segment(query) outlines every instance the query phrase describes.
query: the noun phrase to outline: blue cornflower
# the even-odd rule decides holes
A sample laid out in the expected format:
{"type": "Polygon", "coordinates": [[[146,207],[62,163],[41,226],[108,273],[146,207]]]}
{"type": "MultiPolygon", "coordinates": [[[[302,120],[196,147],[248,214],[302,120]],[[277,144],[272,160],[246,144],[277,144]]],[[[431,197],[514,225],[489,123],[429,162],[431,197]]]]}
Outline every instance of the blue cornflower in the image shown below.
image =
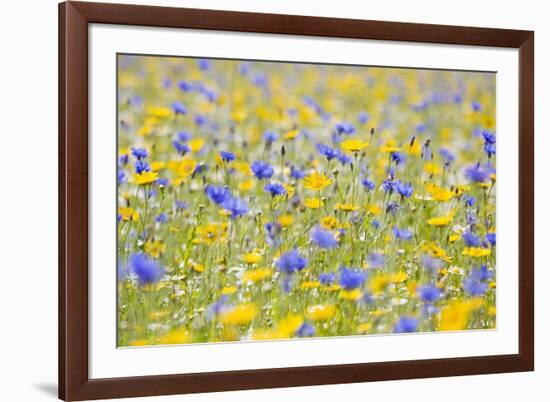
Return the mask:
{"type": "Polygon", "coordinates": [[[362,287],[365,282],[367,278],[367,272],[357,269],[342,268],[340,272],[340,276],[339,283],[342,288],[346,290],[350,290],[362,287]]]}
{"type": "Polygon", "coordinates": [[[190,92],[194,90],[194,86],[193,84],[182,80],[183,81],[179,81],[178,86],[183,92],[190,92]]]}
{"type": "Polygon", "coordinates": [[[120,169],[119,168],[117,177],[118,179],[118,183],[124,183],[126,181],[126,177],[124,171],[120,169]]]}
{"type": "Polygon", "coordinates": [[[465,169],[465,175],[470,181],[475,182],[485,182],[489,178],[491,174],[490,170],[482,166],[478,163],[470,166],[465,169]]]}
{"type": "Polygon", "coordinates": [[[469,295],[474,296],[481,296],[485,294],[488,289],[488,284],[479,280],[479,279],[474,276],[470,275],[464,279],[463,284],[464,288],[469,295]]]}
{"type": "Polygon", "coordinates": [[[411,197],[413,193],[413,188],[411,183],[408,183],[400,182],[396,185],[396,189],[399,194],[404,197],[407,198],[411,197]]]}
{"type": "Polygon", "coordinates": [[[390,201],[386,206],[386,213],[395,214],[398,210],[400,207],[400,205],[396,202],[394,201],[390,201]]]}
{"type": "Polygon", "coordinates": [[[212,185],[207,185],[205,189],[206,194],[210,200],[219,205],[223,204],[225,202],[231,198],[231,192],[225,187],[218,186],[212,185]]]}
{"type": "Polygon", "coordinates": [[[335,281],[336,279],[336,275],[333,273],[321,273],[319,276],[319,283],[320,281],[321,285],[326,286],[332,285],[335,281]]]}
{"type": "Polygon", "coordinates": [[[168,220],[168,216],[165,212],[161,213],[155,218],[156,222],[161,223],[166,223],[168,220]]]}
{"type": "Polygon", "coordinates": [[[185,131],[181,131],[177,133],[177,139],[181,142],[186,142],[188,141],[192,138],[191,134],[185,131]]]}
{"type": "Polygon", "coordinates": [[[345,134],[350,135],[354,133],[355,133],[356,129],[355,128],[351,123],[347,122],[340,122],[335,124],[335,129],[338,134],[345,134]]]}
{"type": "Polygon", "coordinates": [[[282,184],[274,182],[272,182],[265,185],[264,188],[265,191],[271,194],[272,197],[286,194],[287,192],[285,188],[282,184]]]}
{"type": "Polygon", "coordinates": [[[299,337],[310,337],[314,336],[315,332],[315,327],[310,324],[304,323],[297,329],[296,334],[299,337]]]}
{"type": "Polygon", "coordinates": [[[208,306],[207,313],[207,318],[209,321],[211,320],[216,316],[227,310],[232,307],[228,304],[229,297],[226,295],[222,295],[217,301],[208,306]]]}
{"type": "Polygon", "coordinates": [[[270,178],[274,175],[274,170],[272,166],[267,163],[260,161],[254,161],[251,165],[251,169],[256,177],[261,180],[261,179],[265,179],[270,178]]]}
{"type": "Polygon", "coordinates": [[[208,59],[198,59],[197,62],[198,67],[202,70],[204,71],[209,69],[211,65],[211,61],[208,59]]]}
{"type": "Polygon", "coordinates": [[[159,178],[158,180],[157,178],[156,185],[158,185],[160,187],[165,187],[169,185],[169,179],[165,178],[159,178]]]}
{"type": "Polygon", "coordinates": [[[436,301],[441,297],[442,293],[441,289],[431,284],[418,288],[418,292],[419,294],[421,299],[425,302],[432,303],[436,301]]]}
{"type": "Polygon", "coordinates": [[[427,125],[424,123],[418,123],[415,127],[415,131],[418,133],[422,133],[426,131],[427,125]]]}
{"type": "Polygon", "coordinates": [[[126,153],[119,157],[119,160],[120,164],[125,165],[127,165],[129,162],[129,155],[126,153]]]}
{"type": "Polygon", "coordinates": [[[231,217],[234,219],[238,217],[247,213],[248,211],[248,204],[244,201],[236,197],[231,197],[226,200],[221,204],[222,208],[231,212],[231,217]]]}
{"type": "Polygon", "coordinates": [[[340,153],[340,154],[338,157],[338,161],[343,165],[347,165],[353,163],[353,158],[349,155],[345,153],[340,153]]]}
{"type": "Polygon", "coordinates": [[[369,120],[369,116],[367,112],[363,111],[358,114],[358,119],[359,123],[364,124],[366,124],[369,120]]]}
{"type": "Polygon", "coordinates": [[[365,189],[370,191],[375,189],[374,188],[376,187],[375,182],[365,178],[365,179],[362,180],[362,184],[365,189]]]}
{"type": "Polygon", "coordinates": [[[334,248],[338,246],[338,242],[333,233],[329,231],[324,230],[318,226],[317,226],[310,231],[310,237],[311,241],[321,248],[326,249],[330,248],[334,248]]]}
{"type": "Polygon", "coordinates": [[[180,155],[184,155],[188,152],[190,152],[190,147],[186,144],[177,140],[173,140],[173,145],[176,150],[180,155]]]}
{"type": "Polygon", "coordinates": [[[384,265],[384,261],[385,259],[384,254],[380,253],[372,253],[368,255],[367,260],[369,268],[378,268],[383,266],[384,265]]]}
{"type": "Polygon", "coordinates": [[[181,102],[177,101],[176,101],[171,104],[174,113],[179,114],[185,114],[187,113],[187,109],[186,108],[181,102]]]}
{"type": "Polygon", "coordinates": [[[445,162],[446,165],[448,165],[454,161],[455,159],[455,157],[453,153],[452,152],[445,148],[440,148],[439,152],[441,157],[442,157],[445,162]]]}
{"type": "Polygon", "coordinates": [[[399,229],[396,224],[392,230],[394,235],[396,239],[403,240],[409,240],[413,237],[413,233],[410,230],[406,229],[399,229]]]}
{"type": "Polygon", "coordinates": [[[189,206],[190,205],[186,202],[181,200],[175,200],[174,205],[175,209],[178,210],[184,210],[188,208],[189,206]]]}
{"type": "Polygon", "coordinates": [[[144,172],[148,172],[150,171],[150,167],[148,163],[145,161],[141,159],[139,159],[134,163],[135,171],[137,174],[141,174],[144,172]]]}
{"type": "Polygon", "coordinates": [[[424,267],[430,271],[435,272],[439,270],[443,265],[443,261],[437,258],[431,256],[427,254],[423,254],[420,259],[421,259],[421,263],[424,267]]]}
{"type": "Polygon", "coordinates": [[[273,131],[265,131],[263,137],[264,141],[269,142],[267,143],[272,143],[278,140],[279,137],[277,133],[273,131]]]}
{"type": "Polygon", "coordinates": [[[220,153],[219,153],[222,160],[222,161],[226,162],[230,162],[234,160],[235,160],[235,154],[225,151],[220,151],[220,153]]]}
{"type": "Polygon", "coordinates": [[[378,220],[374,219],[371,222],[371,226],[372,226],[376,229],[378,229],[380,226],[380,222],[378,220]]]}
{"type": "Polygon", "coordinates": [[[476,112],[481,111],[482,107],[480,103],[478,101],[474,101],[472,102],[471,103],[471,107],[474,112],[476,112]]]}
{"type": "Polygon", "coordinates": [[[317,149],[319,153],[326,157],[328,161],[338,157],[340,154],[339,150],[332,148],[325,144],[319,143],[321,144],[317,144],[317,149]]]}
{"type": "Polygon", "coordinates": [[[271,246],[274,247],[278,246],[281,242],[280,236],[282,229],[282,225],[278,222],[269,222],[265,224],[266,236],[266,243],[271,246]]]}
{"type": "Polygon", "coordinates": [[[142,148],[136,148],[132,147],[131,150],[132,155],[138,160],[140,160],[146,158],[148,155],[148,153],[146,149],[142,148]]]}
{"type": "Polygon", "coordinates": [[[406,160],[406,156],[401,152],[397,152],[397,151],[395,152],[391,152],[390,156],[392,161],[396,163],[398,165],[402,165],[406,160]]]}
{"type": "Polygon", "coordinates": [[[131,271],[137,276],[138,280],[141,285],[150,284],[158,282],[162,277],[164,272],[163,268],[159,265],[157,261],[153,260],[143,253],[133,254],[130,258],[130,263],[131,271]]]}
{"type": "Polygon", "coordinates": [[[418,324],[418,319],[414,317],[410,316],[402,316],[394,326],[394,333],[411,333],[416,331],[418,324]]]}
{"type": "Polygon", "coordinates": [[[291,171],[290,173],[291,177],[298,180],[304,178],[305,176],[305,172],[299,169],[294,166],[291,166],[291,171]]]}
{"type": "Polygon", "coordinates": [[[470,207],[474,205],[475,203],[475,198],[471,196],[467,195],[464,195],[463,198],[464,202],[465,200],[466,205],[470,207]]]}
{"type": "Polygon", "coordinates": [[[467,247],[479,247],[481,243],[481,241],[479,237],[473,233],[469,231],[467,231],[462,234],[462,238],[464,242],[467,247]]]}
{"type": "Polygon", "coordinates": [[[397,181],[392,178],[387,178],[389,179],[384,180],[381,185],[382,190],[386,193],[393,194],[394,191],[396,191],[397,185],[398,184],[397,181]]]}
{"type": "Polygon", "coordinates": [[[300,271],[306,267],[307,263],[307,259],[300,255],[298,251],[295,249],[286,253],[285,253],[277,260],[276,265],[278,269],[282,272],[286,274],[291,274],[295,272],[300,271]]]}
{"type": "Polygon", "coordinates": [[[496,233],[492,232],[486,235],[486,240],[493,246],[497,245],[496,244],[496,233]]]}
{"type": "Polygon", "coordinates": [[[194,116],[194,123],[198,126],[203,126],[207,121],[207,119],[204,115],[198,114],[194,116]]]}

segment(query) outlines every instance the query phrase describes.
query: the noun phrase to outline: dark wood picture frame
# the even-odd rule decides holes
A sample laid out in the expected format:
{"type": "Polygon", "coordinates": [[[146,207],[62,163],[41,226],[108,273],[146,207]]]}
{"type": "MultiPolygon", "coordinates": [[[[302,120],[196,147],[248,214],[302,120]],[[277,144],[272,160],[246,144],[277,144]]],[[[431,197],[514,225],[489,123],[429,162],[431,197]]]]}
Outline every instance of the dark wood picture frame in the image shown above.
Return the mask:
{"type": "Polygon", "coordinates": [[[66,2],[59,5],[59,398],[66,400],[79,400],[284,387],[434,377],[527,371],[534,369],[534,32],[528,31],[343,19],[145,6],[75,2],[66,2]],[[88,373],[88,87],[88,26],[93,23],[199,29],[382,40],[519,48],[519,261],[519,354],[391,362],[300,367],[222,372],[97,379],[90,379],[88,373]]]}

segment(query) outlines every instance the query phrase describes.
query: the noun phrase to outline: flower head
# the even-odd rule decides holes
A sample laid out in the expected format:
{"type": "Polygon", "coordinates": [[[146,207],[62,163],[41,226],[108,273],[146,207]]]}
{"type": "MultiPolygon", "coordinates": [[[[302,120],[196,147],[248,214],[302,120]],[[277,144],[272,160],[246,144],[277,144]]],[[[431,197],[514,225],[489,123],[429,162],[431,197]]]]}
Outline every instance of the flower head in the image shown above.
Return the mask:
{"type": "Polygon", "coordinates": [[[278,269],[282,272],[286,274],[291,274],[295,272],[300,271],[306,267],[307,263],[307,259],[300,255],[297,250],[292,250],[292,251],[285,253],[277,260],[276,265],[278,269]]]}
{"type": "Polygon", "coordinates": [[[354,289],[361,288],[365,282],[367,278],[367,273],[364,271],[358,269],[342,268],[340,272],[340,277],[339,282],[343,289],[350,290],[354,289]]]}
{"type": "Polygon", "coordinates": [[[221,203],[222,208],[230,212],[232,218],[234,219],[238,217],[247,213],[248,211],[248,204],[244,201],[237,197],[230,197],[221,203]]]}
{"type": "Polygon", "coordinates": [[[317,149],[319,153],[326,157],[328,161],[329,161],[339,156],[340,152],[336,149],[334,149],[325,144],[317,144],[317,149]]]}
{"type": "Polygon", "coordinates": [[[269,183],[264,186],[264,190],[268,193],[273,197],[278,196],[285,195],[287,192],[286,188],[281,184],[276,182],[273,182],[269,183]]]}
{"type": "Polygon", "coordinates": [[[408,333],[415,332],[417,328],[418,324],[418,319],[414,317],[410,316],[402,316],[394,326],[394,332],[397,333],[408,333]]]}
{"type": "Polygon", "coordinates": [[[334,248],[338,246],[338,241],[332,232],[324,230],[317,225],[310,233],[310,237],[311,241],[321,248],[334,248]]]}
{"type": "Polygon", "coordinates": [[[326,187],[331,184],[333,180],[329,177],[322,173],[314,172],[304,178],[304,188],[318,191],[326,187]]]}
{"type": "Polygon", "coordinates": [[[267,179],[272,177],[274,173],[274,170],[272,166],[267,163],[260,161],[254,161],[251,165],[251,169],[254,174],[257,178],[261,180],[263,179],[267,179]]]}
{"type": "Polygon", "coordinates": [[[228,188],[219,186],[211,185],[207,185],[205,189],[206,194],[210,200],[219,205],[223,204],[223,203],[231,198],[231,193],[228,188]]]}
{"type": "Polygon", "coordinates": [[[159,281],[162,278],[164,271],[157,261],[148,257],[145,253],[139,253],[133,254],[130,258],[130,264],[131,270],[137,277],[140,284],[143,285],[155,283],[159,281]]]}
{"type": "Polygon", "coordinates": [[[148,153],[146,149],[142,148],[136,148],[132,147],[131,150],[132,155],[138,160],[146,158],[148,155],[148,153]]]}
{"type": "Polygon", "coordinates": [[[348,139],[350,140],[343,141],[341,144],[341,148],[345,151],[353,153],[356,153],[369,146],[369,143],[364,141],[353,139],[348,139]]]}
{"type": "Polygon", "coordinates": [[[223,162],[230,162],[235,160],[235,154],[225,151],[220,151],[219,155],[223,162]]]}

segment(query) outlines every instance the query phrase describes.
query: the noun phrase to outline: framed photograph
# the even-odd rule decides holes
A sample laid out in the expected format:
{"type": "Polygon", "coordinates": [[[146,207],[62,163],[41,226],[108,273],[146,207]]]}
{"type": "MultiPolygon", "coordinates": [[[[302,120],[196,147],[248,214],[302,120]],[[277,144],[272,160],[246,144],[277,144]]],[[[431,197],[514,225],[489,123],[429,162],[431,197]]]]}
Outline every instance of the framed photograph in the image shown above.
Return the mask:
{"type": "Polygon", "coordinates": [[[526,31],[113,4],[68,2],[59,5],[59,398],[79,400],[526,371],[534,370],[533,260],[534,206],[533,142],[534,132],[534,32],[526,31]]]}

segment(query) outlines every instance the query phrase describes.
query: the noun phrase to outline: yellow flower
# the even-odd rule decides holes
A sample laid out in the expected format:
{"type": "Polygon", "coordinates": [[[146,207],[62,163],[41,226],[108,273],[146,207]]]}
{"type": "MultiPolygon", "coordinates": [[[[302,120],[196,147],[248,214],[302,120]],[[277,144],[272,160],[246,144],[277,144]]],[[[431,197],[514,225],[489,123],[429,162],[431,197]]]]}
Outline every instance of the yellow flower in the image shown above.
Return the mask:
{"type": "Polygon", "coordinates": [[[347,212],[350,212],[355,211],[359,209],[359,207],[352,205],[354,204],[349,203],[341,204],[342,203],[338,203],[335,205],[335,209],[347,212]]]}
{"type": "Polygon", "coordinates": [[[406,272],[402,271],[401,271],[394,274],[393,274],[389,277],[389,281],[392,283],[398,283],[403,282],[408,279],[408,276],[406,272]]]}
{"type": "Polygon", "coordinates": [[[119,216],[120,214],[122,220],[125,221],[137,221],[139,218],[139,213],[135,210],[133,208],[127,207],[119,207],[119,216]]]}
{"type": "Polygon", "coordinates": [[[226,287],[222,288],[222,292],[221,290],[222,295],[230,295],[236,292],[237,291],[237,287],[233,286],[224,286],[226,287]]]}
{"type": "Polygon", "coordinates": [[[372,324],[370,323],[362,323],[357,326],[356,331],[361,334],[365,334],[369,332],[371,330],[372,326],[372,324]]]}
{"type": "Polygon", "coordinates": [[[277,328],[278,338],[288,338],[295,334],[302,324],[303,320],[302,316],[294,314],[290,314],[284,318],[278,323],[277,328]]]}
{"type": "Polygon", "coordinates": [[[247,117],[248,113],[246,109],[247,108],[240,108],[236,109],[232,112],[232,116],[233,120],[237,122],[241,122],[244,121],[247,117]]]}
{"type": "Polygon", "coordinates": [[[344,289],[340,291],[339,296],[342,300],[356,301],[361,298],[362,294],[360,289],[357,289],[347,290],[344,289]]]}
{"type": "Polygon", "coordinates": [[[199,226],[196,230],[198,237],[192,241],[196,244],[206,244],[210,245],[217,241],[224,241],[226,237],[228,225],[227,223],[209,223],[204,225],[199,226]]]}
{"type": "Polygon", "coordinates": [[[441,309],[441,317],[439,321],[439,331],[462,330],[467,328],[469,317],[471,312],[478,309],[483,304],[479,298],[466,301],[454,301],[441,309]]]}
{"type": "Polygon", "coordinates": [[[248,264],[254,264],[258,263],[262,259],[261,255],[257,253],[251,252],[252,253],[247,253],[243,255],[243,260],[248,264]]]}
{"type": "Polygon", "coordinates": [[[432,196],[432,198],[438,201],[446,201],[450,200],[453,196],[453,192],[450,191],[440,187],[432,183],[431,183],[427,185],[427,189],[428,193],[432,196]]]}
{"type": "Polygon", "coordinates": [[[190,260],[188,263],[189,268],[198,273],[203,273],[205,268],[204,265],[190,260]]]}
{"type": "Polygon", "coordinates": [[[341,148],[346,151],[349,152],[354,152],[352,153],[358,152],[365,148],[369,146],[369,144],[370,143],[359,140],[353,139],[348,139],[350,140],[343,141],[341,144],[341,148]]]}
{"type": "Polygon", "coordinates": [[[332,216],[326,216],[321,219],[320,224],[324,229],[335,229],[337,226],[338,222],[336,218],[332,216]]]}
{"type": "Polygon", "coordinates": [[[318,191],[326,187],[331,184],[333,180],[324,174],[321,174],[317,172],[314,172],[304,178],[304,188],[318,191]]]}
{"type": "Polygon", "coordinates": [[[272,270],[268,268],[259,268],[257,269],[251,270],[244,272],[242,278],[243,282],[251,282],[256,283],[269,278],[272,276],[272,270]]]}
{"type": "Polygon", "coordinates": [[[238,185],[240,191],[245,192],[249,191],[255,187],[255,182],[251,179],[246,179],[238,185]]]}
{"type": "Polygon", "coordinates": [[[156,258],[158,258],[160,254],[161,254],[166,251],[166,246],[167,245],[162,242],[157,240],[153,241],[150,240],[145,243],[144,248],[145,252],[150,255],[156,258]]]}
{"type": "Polygon", "coordinates": [[[225,324],[234,325],[244,325],[250,323],[254,319],[258,312],[258,308],[254,304],[250,303],[246,303],[244,304],[240,304],[229,310],[224,312],[220,316],[220,321],[225,324]]]}
{"type": "Polygon", "coordinates": [[[428,225],[439,227],[448,225],[452,220],[453,216],[450,214],[446,215],[432,218],[427,221],[428,225]]]}
{"type": "Polygon", "coordinates": [[[341,289],[341,286],[337,284],[331,284],[333,285],[329,285],[323,286],[322,285],[321,290],[332,292],[333,292],[337,291],[341,289]]]}
{"type": "Polygon", "coordinates": [[[292,130],[290,131],[289,131],[283,135],[283,138],[287,140],[295,139],[298,135],[299,134],[299,130],[292,130]]]}
{"type": "Polygon", "coordinates": [[[191,139],[188,143],[188,145],[191,151],[196,153],[197,152],[201,151],[205,143],[205,140],[201,138],[193,138],[195,139],[191,139]]]}
{"type": "Polygon", "coordinates": [[[248,163],[243,161],[237,161],[233,163],[233,168],[237,171],[246,176],[252,176],[253,173],[248,163]]]}
{"type": "Polygon", "coordinates": [[[151,169],[153,172],[157,172],[165,168],[166,164],[165,162],[161,161],[154,161],[152,162],[151,163],[151,169]]]}
{"type": "Polygon", "coordinates": [[[294,220],[293,216],[288,214],[284,214],[286,215],[281,215],[278,220],[282,227],[289,227],[287,226],[293,225],[292,224],[294,220]]]}
{"type": "Polygon", "coordinates": [[[140,174],[134,173],[133,176],[135,183],[139,185],[144,185],[149,184],[155,182],[158,178],[158,173],[149,171],[149,172],[144,171],[140,174]]]}
{"type": "Polygon", "coordinates": [[[307,307],[306,312],[306,317],[313,321],[326,321],[331,319],[335,315],[336,311],[336,307],[333,305],[315,305],[307,307]]]}
{"type": "Polygon", "coordinates": [[[168,117],[172,115],[172,111],[170,108],[164,107],[162,107],[150,106],[146,108],[146,112],[150,115],[154,117],[160,118],[164,118],[168,117]]]}
{"type": "Polygon", "coordinates": [[[304,201],[305,206],[308,208],[313,209],[317,209],[321,207],[322,206],[322,202],[320,199],[316,198],[306,198],[304,201]]]}
{"type": "Polygon", "coordinates": [[[460,239],[460,235],[456,234],[450,234],[449,237],[449,241],[450,243],[454,243],[460,239]]]}
{"type": "Polygon", "coordinates": [[[312,289],[317,288],[320,286],[320,282],[316,281],[308,281],[300,283],[300,287],[302,289],[312,289]]]}
{"type": "Polygon", "coordinates": [[[194,159],[190,158],[185,158],[178,164],[176,172],[177,174],[180,178],[186,178],[192,175],[196,169],[197,163],[194,159]]]}
{"type": "Polygon", "coordinates": [[[379,274],[372,279],[370,283],[370,287],[372,292],[376,294],[380,293],[386,289],[390,282],[390,277],[387,275],[383,274],[379,274]]]}
{"type": "Polygon", "coordinates": [[[191,342],[191,336],[187,330],[179,329],[174,329],[166,335],[158,339],[158,344],[183,344],[191,342]]]}
{"type": "Polygon", "coordinates": [[[367,213],[375,216],[380,214],[382,212],[380,207],[375,204],[370,204],[366,206],[365,209],[367,213]]]}
{"type": "Polygon", "coordinates": [[[439,166],[431,162],[426,162],[424,166],[424,171],[429,174],[434,175],[440,174],[441,172],[441,170],[439,166]]]}
{"type": "Polygon", "coordinates": [[[467,256],[476,257],[481,257],[488,256],[491,254],[491,250],[487,248],[475,247],[468,247],[463,250],[462,254],[467,256]]]}

